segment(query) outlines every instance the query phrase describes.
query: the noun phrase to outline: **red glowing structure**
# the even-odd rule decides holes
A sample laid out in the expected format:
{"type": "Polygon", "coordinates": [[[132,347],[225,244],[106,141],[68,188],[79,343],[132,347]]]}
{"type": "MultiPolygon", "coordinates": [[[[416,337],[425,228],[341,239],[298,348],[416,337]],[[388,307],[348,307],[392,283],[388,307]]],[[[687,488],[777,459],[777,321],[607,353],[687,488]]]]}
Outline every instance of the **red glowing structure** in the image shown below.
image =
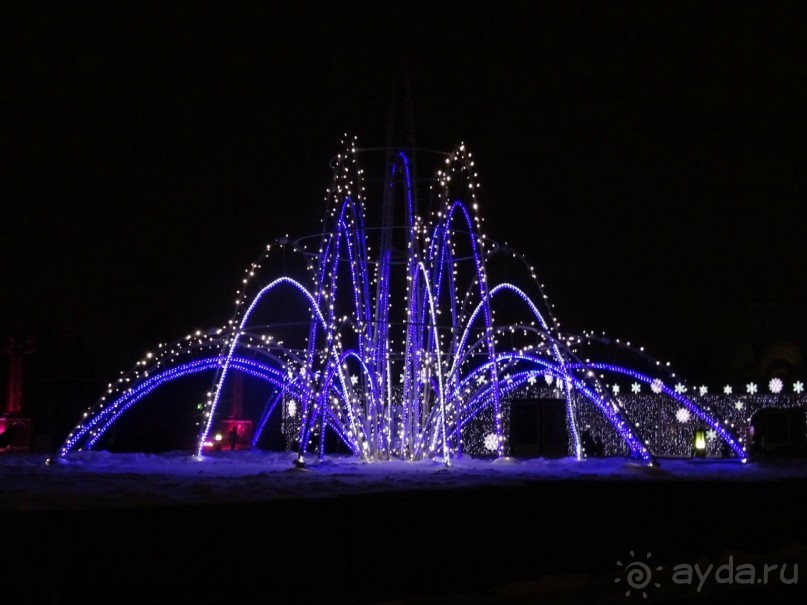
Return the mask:
{"type": "Polygon", "coordinates": [[[0,417],[0,452],[15,451],[26,451],[30,449],[32,437],[32,423],[30,418],[23,416],[22,411],[24,363],[25,357],[36,350],[36,345],[34,339],[30,337],[19,339],[8,336],[2,351],[9,356],[7,392],[3,413],[0,417]]]}
{"type": "Polygon", "coordinates": [[[229,416],[218,423],[217,430],[213,432],[212,437],[204,442],[204,451],[234,451],[251,448],[253,433],[253,424],[251,420],[243,418],[243,404],[244,388],[242,375],[237,375],[232,382],[232,387],[229,416]]]}

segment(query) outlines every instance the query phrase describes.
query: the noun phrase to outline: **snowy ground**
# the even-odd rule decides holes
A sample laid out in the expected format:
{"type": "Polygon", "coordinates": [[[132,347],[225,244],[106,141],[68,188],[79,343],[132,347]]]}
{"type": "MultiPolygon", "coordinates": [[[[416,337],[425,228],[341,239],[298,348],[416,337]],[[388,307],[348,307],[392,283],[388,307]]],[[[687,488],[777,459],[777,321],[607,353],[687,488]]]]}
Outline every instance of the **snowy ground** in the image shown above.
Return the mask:
{"type": "Polygon", "coordinates": [[[807,477],[807,460],[772,460],[742,464],[734,460],[712,459],[660,459],[660,467],[650,467],[625,458],[590,459],[580,462],[570,459],[486,460],[466,458],[455,460],[449,468],[439,461],[363,463],[352,457],[328,456],[322,462],[311,456],[303,470],[293,464],[295,454],[288,452],[221,452],[198,459],[188,452],[175,452],[160,454],[128,454],[86,451],[73,454],[54,465],[46,465],[47,456],[15,453],[0,455],[0,510],[29,510],[127,508],[149,506],[271,501],[281,499],[307,499],[354,494],[501,485],[515,485],[552,480],[600,481],[609,480],[653,481],[697,480],[716,481],[760,481],[807,477]]]}
{"type": "Polygon", "coordinates": [[[216,604],[231,601],[309,605],[316,602],[385,605],[459,605],[549,603],[626,603],[624,570],[616,562],[652,553],[661,588],[653,588],[653,603],[807,603],[807,582],[742,587],[710,581],[703,591],[671,582],[673,565],[690,562],[721,565],[731,556],[744,563],[782,562],[807,568],[807,530],[803,522],[803,497],[807,476],[807,460],[768,460],[746,464],[722,459],[661,460],[657,469],[622,458],[576,460],[456,460],[450,468],[437,461],[364,464],[350,457],[310,458],[304,471],[293,466],[294,453],[220,452],[198,461],[189,451],[155,455],[81,452],[50,466],[44,454],[0,454],[0,512],[8,555],[0,579],[14,578],[15,602],[71,603],[79,595],[87,602],[216,604]],[[89,572],[106,582],[81,583],[89,572]]]}

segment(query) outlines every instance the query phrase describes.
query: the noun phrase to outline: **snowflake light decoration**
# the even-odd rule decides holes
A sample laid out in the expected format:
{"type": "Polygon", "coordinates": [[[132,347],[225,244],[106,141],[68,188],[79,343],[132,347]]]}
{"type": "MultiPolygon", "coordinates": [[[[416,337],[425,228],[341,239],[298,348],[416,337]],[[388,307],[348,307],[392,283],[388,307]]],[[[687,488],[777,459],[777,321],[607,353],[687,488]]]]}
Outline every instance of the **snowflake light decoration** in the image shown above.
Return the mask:
{"type": "Polygon", "coordinates": [[[681,394],[685,393],[687,389],[686,388],[682,383],[677,383],[674,388],[674,389],[677,394],[681,394]]]}
{"type": "Polygon", "coordinates": [[[656,378],[652,382],[650,387],[652,392],[657,394],[662,392],[663,388],[663,383],[661,379],[656,378]]]}
{"type": "Polygon", "coordinates": [[[631,388],[632,393],[637,394],[640,392],[640,384],[636,382],[632,383],[631,388]]]}
{"type": "Polygon", "coordinates": [[[493,433],[488,433],[484,438],[484,442],[483,444],[485,449],[490,452],[495,452],[498,447],[498,441],[497,436],[493,433]]]}
{"type": "Polygon", "coordinates": [[[679,423],[686,423],[690,420],[691,416],[690,411],[685,408],[679,408],[676,412],[675,416],[679,423]]]}
{"type": "Polygon", "coordinates": [[[731,386],[730,385],[726,385],[723,389],[723,393],[727,395],[731,395],[733,390],[731,386]]]}
{"type": "Polygon", "coordinates": [[[796,381],[793,386],[793,390],[795,393],[800,394],[803,392],[804,386],[802,382],[800,381],[796,381]]]}
{"type": "Polygon", "coordinates": [[[781,392],[783,388],[783,381],[777,377],[773,377],[769,382],[769,389],[772,393],[777,394],[781,392]]]}
{"type": "Polygon", "coordinates": [[[708,392],[708,387],[704,385],[703,385],[699,387],[699,394],[702,396],[706,395],[708,392]]]}
{"type": "Polygon", "coordinates": [[[744,404],[743,402],[738,400],[738,401],[735,402],[734,407],[739,411],[743,409],[744,408],[744,404]]]}
{"type": "Polygon", "coordinates": [[[746,390],[748,394],[754,394],[756,393],[758,389],[756,384],[752,382],[751,382],[746,385],[746,390]]]}

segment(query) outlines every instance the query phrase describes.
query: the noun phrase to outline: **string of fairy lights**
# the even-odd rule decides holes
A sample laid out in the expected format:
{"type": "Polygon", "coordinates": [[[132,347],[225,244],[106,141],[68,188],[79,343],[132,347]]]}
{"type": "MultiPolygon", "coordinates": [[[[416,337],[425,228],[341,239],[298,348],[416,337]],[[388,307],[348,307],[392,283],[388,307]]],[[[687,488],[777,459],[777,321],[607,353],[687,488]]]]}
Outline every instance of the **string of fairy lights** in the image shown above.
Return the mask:
{"type": "Polygon", "coordinates": [[[111,384],[103,396],[88,409],[57,452],[60,456],[102,444],[105,433],[130,409],[166,383],[203,372],[215,375],[199,415],[196,454],[202,460],[221,415],[225,390],[236,372],[265,384],[271,393],[256,415],[252,447],[259,447],[266,427],[279,422],[288,449],[324,457],[328,435],[334,435],[352,454],[366,461],[439,459],[447,463],[464,453],[501,457],[508,455],[512,405],[521,399],[553,397],[564,401],[570,453],[579,459],[587,456],[586,441],[596,436],[608,453],[628,455],[653,463],[654,456],[682,453],[696,425],[708,428],[711,450],[745,460],[749,412],[777,398],[801,402],[802,382],[793,382],[790,396],[779,378],[763,386],[748,382],[743,393],[726,385],[720,394],[684,384],[669,368],[633,345],[590,332],[565,335],[534,268],[521,253],[490,240],[482,229],[475,159],[463,143],[445,155],[428,188],[432,210],[421,216],[411,157],[402,151],[387,154],[383,186],[370,191],[359,158],[365,152],[347,135],[332,165],[334,177],[327,188],[320,236],[292,239],[287,235],[268,244],[245,270],[235,295],[235,314],[224,325],[157,346],[111,384]],[[297,273],[277,275],[273,269],[293,258],[297,273]],[[623,351],[620,365],[606,363],[613,348],[623,351]],[[369,223],[368,201],[382,216],[369,223]],[[506,280],[498,279],[504,261],[506,280]]]}

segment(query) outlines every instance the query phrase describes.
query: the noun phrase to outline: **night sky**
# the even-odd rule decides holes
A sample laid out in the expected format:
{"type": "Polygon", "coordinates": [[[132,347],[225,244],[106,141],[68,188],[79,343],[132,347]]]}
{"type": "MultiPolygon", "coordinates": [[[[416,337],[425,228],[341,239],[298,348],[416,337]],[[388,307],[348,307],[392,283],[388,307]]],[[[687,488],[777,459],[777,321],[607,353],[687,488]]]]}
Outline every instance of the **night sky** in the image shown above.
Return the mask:
{"type": "MultiPolygon", "coordinates": [[[[489,236],[523,251],[537,268],[562,324],[570,330],[595,329],[645,345],[648,351],[696,378],[743,356],[748,373],[767,345],[782,339],[807,346],[805,247],[805,83],[803,22],[784,8],[648,3],[547,8],[530,3],[492,3],[479,12],[457,4],[435,9],[432,3],[396,4],[253,4],[212,8],[92,9],[69,6],[17,13],[7,22],[14,31],[2,95],[12,104],[4,119],[7,157],[2,175],[3,236],[0,240],[0,329],[37,336],[40,344],[30,363],[33,378],[106,379],[131,366],[150,346],[228,321],[240,274],[270,239],[315,233],[324,210],[323,195],[343,133],[359,136],[359,146],[384,146],[394,84],[409,76],[417,146],[448,151],[462,141],[475,153],[482,188],[478,198],[489,236]]],[[[433,172],[437,166],[420,165],[421,174],[433,172]]]]}

